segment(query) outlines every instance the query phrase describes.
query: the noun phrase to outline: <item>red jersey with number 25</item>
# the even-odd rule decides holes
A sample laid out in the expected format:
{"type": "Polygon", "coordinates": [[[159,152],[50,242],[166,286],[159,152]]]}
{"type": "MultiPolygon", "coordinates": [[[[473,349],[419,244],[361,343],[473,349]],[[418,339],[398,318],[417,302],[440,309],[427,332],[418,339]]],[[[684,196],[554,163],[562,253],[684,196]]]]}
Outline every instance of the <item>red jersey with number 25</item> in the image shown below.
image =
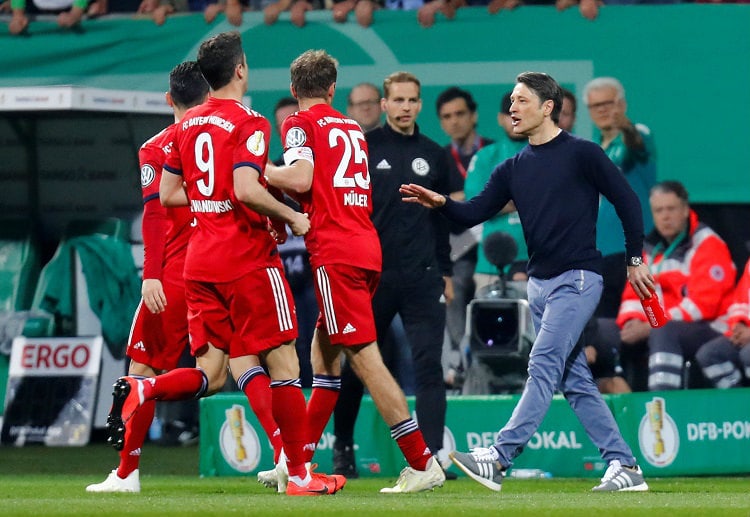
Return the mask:
{"type": "Polygon", "coordinates": [[[310,191],[296,196],[304,211],[310,216],[311,226],[305,238],[311,264],[315,268],[328,264],[346,264],[380,272],[382,260],[379,238],[371,220],[372,206],[371,185],[368,166],[368,148],[361,128],[356,121],[340,113],[327,104],[321,103],[289,116],[282,125],[285,164],[289,164],[300,159],[308,161],[314,165],[312,185],[310,191]]]}
{"type": "Polygon", "coordinates": [[[173,150],[168,156],[164,168],[169,172],[182,175],[187,185],[187,193],[197,224],[188,246],[185,269],[185,277],[193,280],[218,283],[236,280],[253,270],[268,267],[282,267],[275,241],[267,230],[267,219],[237,200],[233,186],[233,170],[247,165],[259,173],[261,183],[265,184],[263,172],[267,161],[270,125],[266,118],[236,101],[210,97],[206,103],[190,109],[176,127],[173,150]]]}

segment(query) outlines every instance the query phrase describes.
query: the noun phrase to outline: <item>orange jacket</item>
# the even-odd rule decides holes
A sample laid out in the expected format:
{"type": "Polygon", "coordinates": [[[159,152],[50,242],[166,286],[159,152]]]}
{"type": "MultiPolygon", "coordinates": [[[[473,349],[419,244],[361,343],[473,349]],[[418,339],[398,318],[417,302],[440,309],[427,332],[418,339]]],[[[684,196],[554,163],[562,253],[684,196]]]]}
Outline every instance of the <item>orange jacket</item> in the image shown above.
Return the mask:
{"type": "Polygon", "coordinates": [[[750,260],[748,260],[745,266],[744,271],[734,291],[734,297],[733,302],[730,306],[727,313],[727,321],[728,327],[725,333],[727,336],[731,336],[731,331],[734,325],[741,322],[750,326],[750,260]]]}
{"type": "MultiPolygon", "coordinates": [[[[644,261],[649,264],[657,285],[657,292],[667,315],[670,320],[692,321],[712,321],[724,315],[732,301],[732,292],[736,275],[736,270],[726,243],[709,227],[698,221],[697,214],[691,209],[689,219],[689,228],[686,236],[665,258],[664,251],[670,247],[654,229],[644,240],[644,261]]],[[[647,321],[639,299],[629,283],[626,283],[616,324],[622,327],[626,321],[634,318],[647,321]]]]}

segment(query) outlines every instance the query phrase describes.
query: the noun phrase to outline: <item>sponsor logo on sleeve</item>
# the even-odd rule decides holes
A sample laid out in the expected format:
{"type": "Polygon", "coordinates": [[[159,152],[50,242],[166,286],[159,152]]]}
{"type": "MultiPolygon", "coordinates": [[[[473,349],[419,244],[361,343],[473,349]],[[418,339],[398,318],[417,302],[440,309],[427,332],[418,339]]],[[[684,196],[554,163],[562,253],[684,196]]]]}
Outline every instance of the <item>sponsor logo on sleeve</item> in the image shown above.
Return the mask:
{"type": "Polygon", "coordinates": [[[287,131],[285,140],[285,144],[286,148],[290,148],[299,147],[303,145],[306,141],[306,135],[303,129],[299,127],[294,127],[287,131]]]}
{"type": "Polygon", "coordinates": [[[141,173],[141,183],[142,187],[147,187],[152,184],[156,177],[156,172],[154,168],[150,165],[147,164],[142,166],[140,173],[141,173]]]}

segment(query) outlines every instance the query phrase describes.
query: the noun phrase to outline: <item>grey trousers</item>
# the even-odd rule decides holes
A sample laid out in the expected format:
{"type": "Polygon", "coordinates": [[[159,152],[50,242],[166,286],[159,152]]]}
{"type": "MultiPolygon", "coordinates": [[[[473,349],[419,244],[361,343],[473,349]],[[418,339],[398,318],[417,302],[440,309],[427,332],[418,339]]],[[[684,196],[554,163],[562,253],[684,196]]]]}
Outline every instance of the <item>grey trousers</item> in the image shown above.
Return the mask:
{"type": "Polygon", "coordinates": [[[499,432],[494,446],[499,452],[501,465],[508,468],[539,427],[550,406],[554,392],[558,389],[562,392],[593,443],[600,450],[605,461],[620,460],[623,465],[635,465],[635,459],[631,450],[622,437],[612,414],[598,390],[586,361],[582,347],[576,346],[583,329],[598,304],[603,284],[602,277],[594,272],[581,270],[570,270],[550,279],[529,278],[528,295],[533,321],[537,335],[531,351],[528,372],[529,376],[520,399],[505,427],[499,432]]]}

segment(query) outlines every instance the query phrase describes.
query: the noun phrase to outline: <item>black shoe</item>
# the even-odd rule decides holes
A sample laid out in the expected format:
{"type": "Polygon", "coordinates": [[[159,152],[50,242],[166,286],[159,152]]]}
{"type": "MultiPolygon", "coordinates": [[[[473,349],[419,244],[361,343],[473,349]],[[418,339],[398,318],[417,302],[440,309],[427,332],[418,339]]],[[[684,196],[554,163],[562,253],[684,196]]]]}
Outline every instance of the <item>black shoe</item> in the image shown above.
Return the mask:
{"type": "Polygon", "coordinates": [[[339,444],[335,441],[333,451],[333,472],[338,475],[342,475],[349,479],[358,478],[359,476],[356,466],[353,445],[339,444]]]}

